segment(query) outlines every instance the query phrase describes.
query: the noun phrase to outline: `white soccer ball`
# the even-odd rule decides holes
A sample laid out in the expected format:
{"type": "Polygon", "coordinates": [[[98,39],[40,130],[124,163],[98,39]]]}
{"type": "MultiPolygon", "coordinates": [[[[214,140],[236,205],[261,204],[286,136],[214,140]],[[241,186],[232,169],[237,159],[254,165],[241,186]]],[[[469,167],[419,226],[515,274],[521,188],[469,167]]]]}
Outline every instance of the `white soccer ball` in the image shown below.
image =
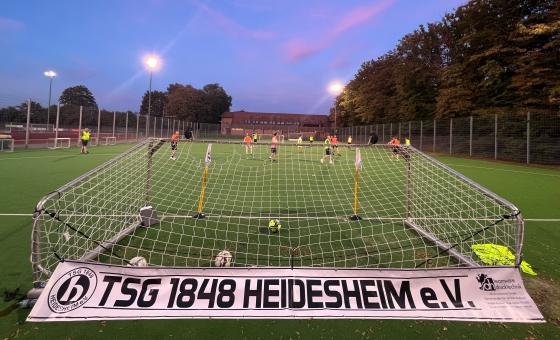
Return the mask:
{"type": "Polygon", "coordinates": [[[215,266],[218,267],[230,267],[231,265],[232,260],[232,256],[230,252],[226,250],[223,250],[216,256],[215,261],[215,266]]]}
{"type": "Polygon", "coordinates": [[[140,256],[136,256],[130,260],[128,266],[143,267],[147,266],[148,264],[145,258],[140,256]]]}

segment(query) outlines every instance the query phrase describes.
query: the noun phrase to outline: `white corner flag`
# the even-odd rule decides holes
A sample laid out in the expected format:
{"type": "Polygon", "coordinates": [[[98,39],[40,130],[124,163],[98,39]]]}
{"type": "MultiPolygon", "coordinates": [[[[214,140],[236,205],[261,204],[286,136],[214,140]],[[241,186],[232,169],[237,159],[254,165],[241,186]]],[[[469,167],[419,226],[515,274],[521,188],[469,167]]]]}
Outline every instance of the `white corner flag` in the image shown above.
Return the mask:
{"type": "Polygon", "coordinates": [[[205,165],[208,166],[211,162],[211,150],[212,144],[208,144],[207,150],[205,158],[205,165]]]}
{"type": "Polygon", "coordinates": [[[356,148],[356,155],[355,162],[355,166],[358,171],[361,171],[362,169],[362,162],[360,150],[359,148],[356,148]]]}

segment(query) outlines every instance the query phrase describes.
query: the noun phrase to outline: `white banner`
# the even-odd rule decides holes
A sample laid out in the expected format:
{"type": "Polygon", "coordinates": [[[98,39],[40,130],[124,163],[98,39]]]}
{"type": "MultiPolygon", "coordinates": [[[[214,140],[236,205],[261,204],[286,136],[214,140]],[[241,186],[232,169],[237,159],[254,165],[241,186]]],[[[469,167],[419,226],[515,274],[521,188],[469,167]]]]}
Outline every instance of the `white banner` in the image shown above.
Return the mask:
{"type": "Polygon", "coordinates": [[[544,322],[543,317],[525,290],[518,270],[514,268],[466,268],[419,270],[343,269],[302,268],[298,269],[280,268],[159,268],[114,266],[66,261],[59,264],[29,316],[27,321],[69,321],[92,320],[189,318],[334,318],[415,319],[508,322],[544,322]]]}

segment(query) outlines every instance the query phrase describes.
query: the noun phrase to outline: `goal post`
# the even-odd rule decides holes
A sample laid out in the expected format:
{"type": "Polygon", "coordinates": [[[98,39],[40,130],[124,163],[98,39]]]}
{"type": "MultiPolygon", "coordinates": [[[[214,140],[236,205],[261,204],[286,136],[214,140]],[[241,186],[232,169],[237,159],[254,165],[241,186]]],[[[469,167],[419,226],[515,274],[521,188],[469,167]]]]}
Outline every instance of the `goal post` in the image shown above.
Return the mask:
{"type": "Polygon", "coordinates": [[[278,161],[269,160],[270,143],[260,142],[252,155],[246,155],[243,142],[212,142],[212,162],[208,162],[208,142],[179,141],[176,159],[170,159],[170,140],[152,138],[144,141],[46,196],[37,203],[32,232],[32,262],[35,287],[42,288],[61,259],[125,265],[134,257],[142,256],[150,266],[201,267],[214,266],[216,256],[224,250],[232,254],[231,265],[241,267],[318,267],[349,268],[441,268],[483,265],[472,249],[474,245],[489,243],[505,246],[513,251],[519,264],[523,239],[523,218],[514,205],[438,161],[411,146],[367,145],[339,145],[340,155],[334,156],[334,165],[319,162],[325,154],[325,144],[316,143],[302,149],[288,143],[278,146],[278,161]],[[144,223],[140,209],[149,209],[158,214],[157,223],[144,223]],[[204,173],[204,218],[192,218],[201,212],[201,177],[204,173]],[[360,152],[359,191],[358,185],[356,152],[360,152]],[[349,216],[358,212],[360,218],[352,220],[349,216]],[[271,220],[275,228],[268,227],[271,220]]]}
{"type": "Polygon", "coordinates": [[[68,148],[72,147],[71,146],[71,138],[48,138],[47,143],[49,149],[68,148]]]}
{"type": "Polygon", "coordinates": [[[1,138],[0,136],[0,152],[13,152],[14,150],[14,139],[10,138],[1,138]]]}
{"type": "Polygon", "coordinates": [[[110,137],[104,137],[104,145],[116,145],[117,137],[113,136],[108,136],[110,137]]]}

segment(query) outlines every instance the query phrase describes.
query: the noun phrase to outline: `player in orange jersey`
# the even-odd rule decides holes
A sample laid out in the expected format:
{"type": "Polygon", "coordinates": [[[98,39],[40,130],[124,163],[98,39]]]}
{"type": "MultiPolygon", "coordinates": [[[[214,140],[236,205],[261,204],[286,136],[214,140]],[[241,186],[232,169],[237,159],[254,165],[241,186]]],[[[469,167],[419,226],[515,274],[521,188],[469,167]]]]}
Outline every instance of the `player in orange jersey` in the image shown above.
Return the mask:
{"type": "Polygon", "coordinates": [[[393,137],[389,143],[387,144],[392,145],[393,145],[392,153],[392,157],[396,157],[397,159],[399,158],[400,140],[395,136],[393,136],[393,137]]]}
{"type": "Polygon", "coordinates": [[[244,142],[245,147],[245,151],[247,155],[251,154],[252,156],[253,152],[252,139],[250,136],[248,132],[247,131],[246,135],[243,140],[244,142]]]}
{"type": "Polygon", "coordinates": [[[176,155],[178,140],[179,142],[180,136],[179,131],[175,131],[171,137],[171,149],[172,151],[170,159],[175,160],[176,160],[176,155]]]}

